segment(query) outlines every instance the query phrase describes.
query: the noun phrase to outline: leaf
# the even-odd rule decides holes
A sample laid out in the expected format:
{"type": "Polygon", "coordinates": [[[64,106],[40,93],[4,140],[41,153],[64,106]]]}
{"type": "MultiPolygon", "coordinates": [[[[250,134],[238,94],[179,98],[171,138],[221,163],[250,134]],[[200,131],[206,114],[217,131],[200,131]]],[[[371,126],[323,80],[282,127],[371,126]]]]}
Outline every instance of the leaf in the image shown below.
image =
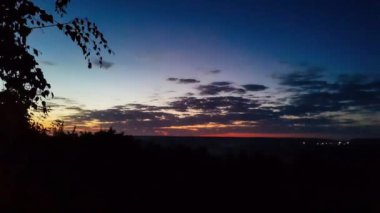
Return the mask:
{"type": "Polygon", "coordinates": [[[58,22],[57,26],[59,30],[62,30],[63,28],[63,24],[59,23],[58,22]]]}

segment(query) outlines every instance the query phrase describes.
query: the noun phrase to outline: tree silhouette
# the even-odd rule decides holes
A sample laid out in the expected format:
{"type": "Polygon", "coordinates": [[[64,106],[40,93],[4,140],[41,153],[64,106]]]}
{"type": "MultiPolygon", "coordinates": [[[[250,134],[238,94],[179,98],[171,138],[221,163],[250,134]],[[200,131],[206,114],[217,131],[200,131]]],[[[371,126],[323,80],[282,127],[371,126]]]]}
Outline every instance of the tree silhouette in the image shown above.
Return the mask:
{"type": "Polygon", "coordinates": [[[54,97],[50,90],[51,86],[44,77],[43,72],[35,58],[41,53],[38,49],[31,47],[28,43],[27,38],[33,30],[42,28],[53,27],[61,31],[80,47],[84,57],[88,64],[88,68],[92,67],[91,58],[95,57],[102,66],[102,52],[105,51],[112,55],[113,51],[109,48],[107,41],[104,36],[99,30],[96,24],[86,19],[75,18],[68,22],[63,23],[58,20],[66,14],[66,8],[71,0],[55,0],[55,10],[56,14],[53,16],[33,3],[32,0],[1,0],[0,5],[0,77],[4,83],[4,87],[0,94],[0,115],[3,119],[2,123],[7,125],[12,129],[30,128],[30,109],[41,110],[46,114],[48,110],[46,103],[47,97],[54,97]]]}

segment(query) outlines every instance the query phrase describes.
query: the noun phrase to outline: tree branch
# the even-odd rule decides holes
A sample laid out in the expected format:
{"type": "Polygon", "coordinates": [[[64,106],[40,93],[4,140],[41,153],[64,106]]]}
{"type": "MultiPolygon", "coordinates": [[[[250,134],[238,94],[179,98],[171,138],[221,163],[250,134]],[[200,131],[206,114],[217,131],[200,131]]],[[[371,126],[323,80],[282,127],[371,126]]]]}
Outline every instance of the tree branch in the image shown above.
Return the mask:
{"type": "Polygon", "coordinates": [[[64,23],[51,24],[51,25],[38,26],[29,28],[32,30],[37,29],[41,29],[53,27],[57,27],[59,25],[64,25],[62,26],[72,23],[72,21],[64,23]]]}

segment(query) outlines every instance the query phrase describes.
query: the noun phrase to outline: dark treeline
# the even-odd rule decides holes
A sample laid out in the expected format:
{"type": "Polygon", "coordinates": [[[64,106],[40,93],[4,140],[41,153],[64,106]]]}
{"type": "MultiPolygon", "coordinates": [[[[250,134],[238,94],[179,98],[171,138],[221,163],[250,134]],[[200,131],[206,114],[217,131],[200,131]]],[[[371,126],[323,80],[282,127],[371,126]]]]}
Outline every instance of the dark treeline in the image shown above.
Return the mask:
{"type": "Polygon", "coordinates": [[[84,133],[79,135],[74,133],[61,133],[54,136],[36,135],[25,141],[20,140],[9,143],[2,143],[0,153],[0,208],[11,208],[17,212],[133,212],[140,211],[213,212],[224,210],[231,212],[319,212],[380,212],[380,188],[379,179],[380,147],[375,140],[370,143],[360,143],[366,141],[357,141],[352,145],[343,147],[335,146],[318,147],[310,145],[301,147],[288,158],[283,157],[264,152],[253,152],[249,154],[231,155],[227,154],[216,156],[208,153],[207,147],[190,148],[184,145],[162,146],[156,143],[143,143],[129,136],[122,135],[111,130],[94,133],[84,133]]]}

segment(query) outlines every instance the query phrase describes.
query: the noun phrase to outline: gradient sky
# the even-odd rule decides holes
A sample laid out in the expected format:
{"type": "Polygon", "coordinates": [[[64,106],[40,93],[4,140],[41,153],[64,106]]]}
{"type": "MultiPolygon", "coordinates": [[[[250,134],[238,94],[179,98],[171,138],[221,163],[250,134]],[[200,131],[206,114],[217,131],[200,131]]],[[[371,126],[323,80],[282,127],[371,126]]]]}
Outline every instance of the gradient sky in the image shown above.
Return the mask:
{"type": "MultiPolygon", "coordinates": [[[[375,0],[362,1],[336,0],[301,1],[189,0],[147,0],[143,1],[101,0],[72,0],[64,20],[69,20],[73,17],[87,17],[98,24],[116,55],[106,56],[107,68],[88,70],[80,49],[59,31],[52,29],[34,31],[30,39],[31,44],[44,52],[38,59],[57,98],[51,101],[52,111],[45,124],[57,118],[65,120],[68,128],[76,127],[90,131],[111,126],[128,134],[141,135],[284,136],[349,137],[370,137],[379,136],[380,122],[380,2],[375,0]]],[[[36,4],[53,12],[54,6],[51,0],[35,0],[36,4]]]]}

